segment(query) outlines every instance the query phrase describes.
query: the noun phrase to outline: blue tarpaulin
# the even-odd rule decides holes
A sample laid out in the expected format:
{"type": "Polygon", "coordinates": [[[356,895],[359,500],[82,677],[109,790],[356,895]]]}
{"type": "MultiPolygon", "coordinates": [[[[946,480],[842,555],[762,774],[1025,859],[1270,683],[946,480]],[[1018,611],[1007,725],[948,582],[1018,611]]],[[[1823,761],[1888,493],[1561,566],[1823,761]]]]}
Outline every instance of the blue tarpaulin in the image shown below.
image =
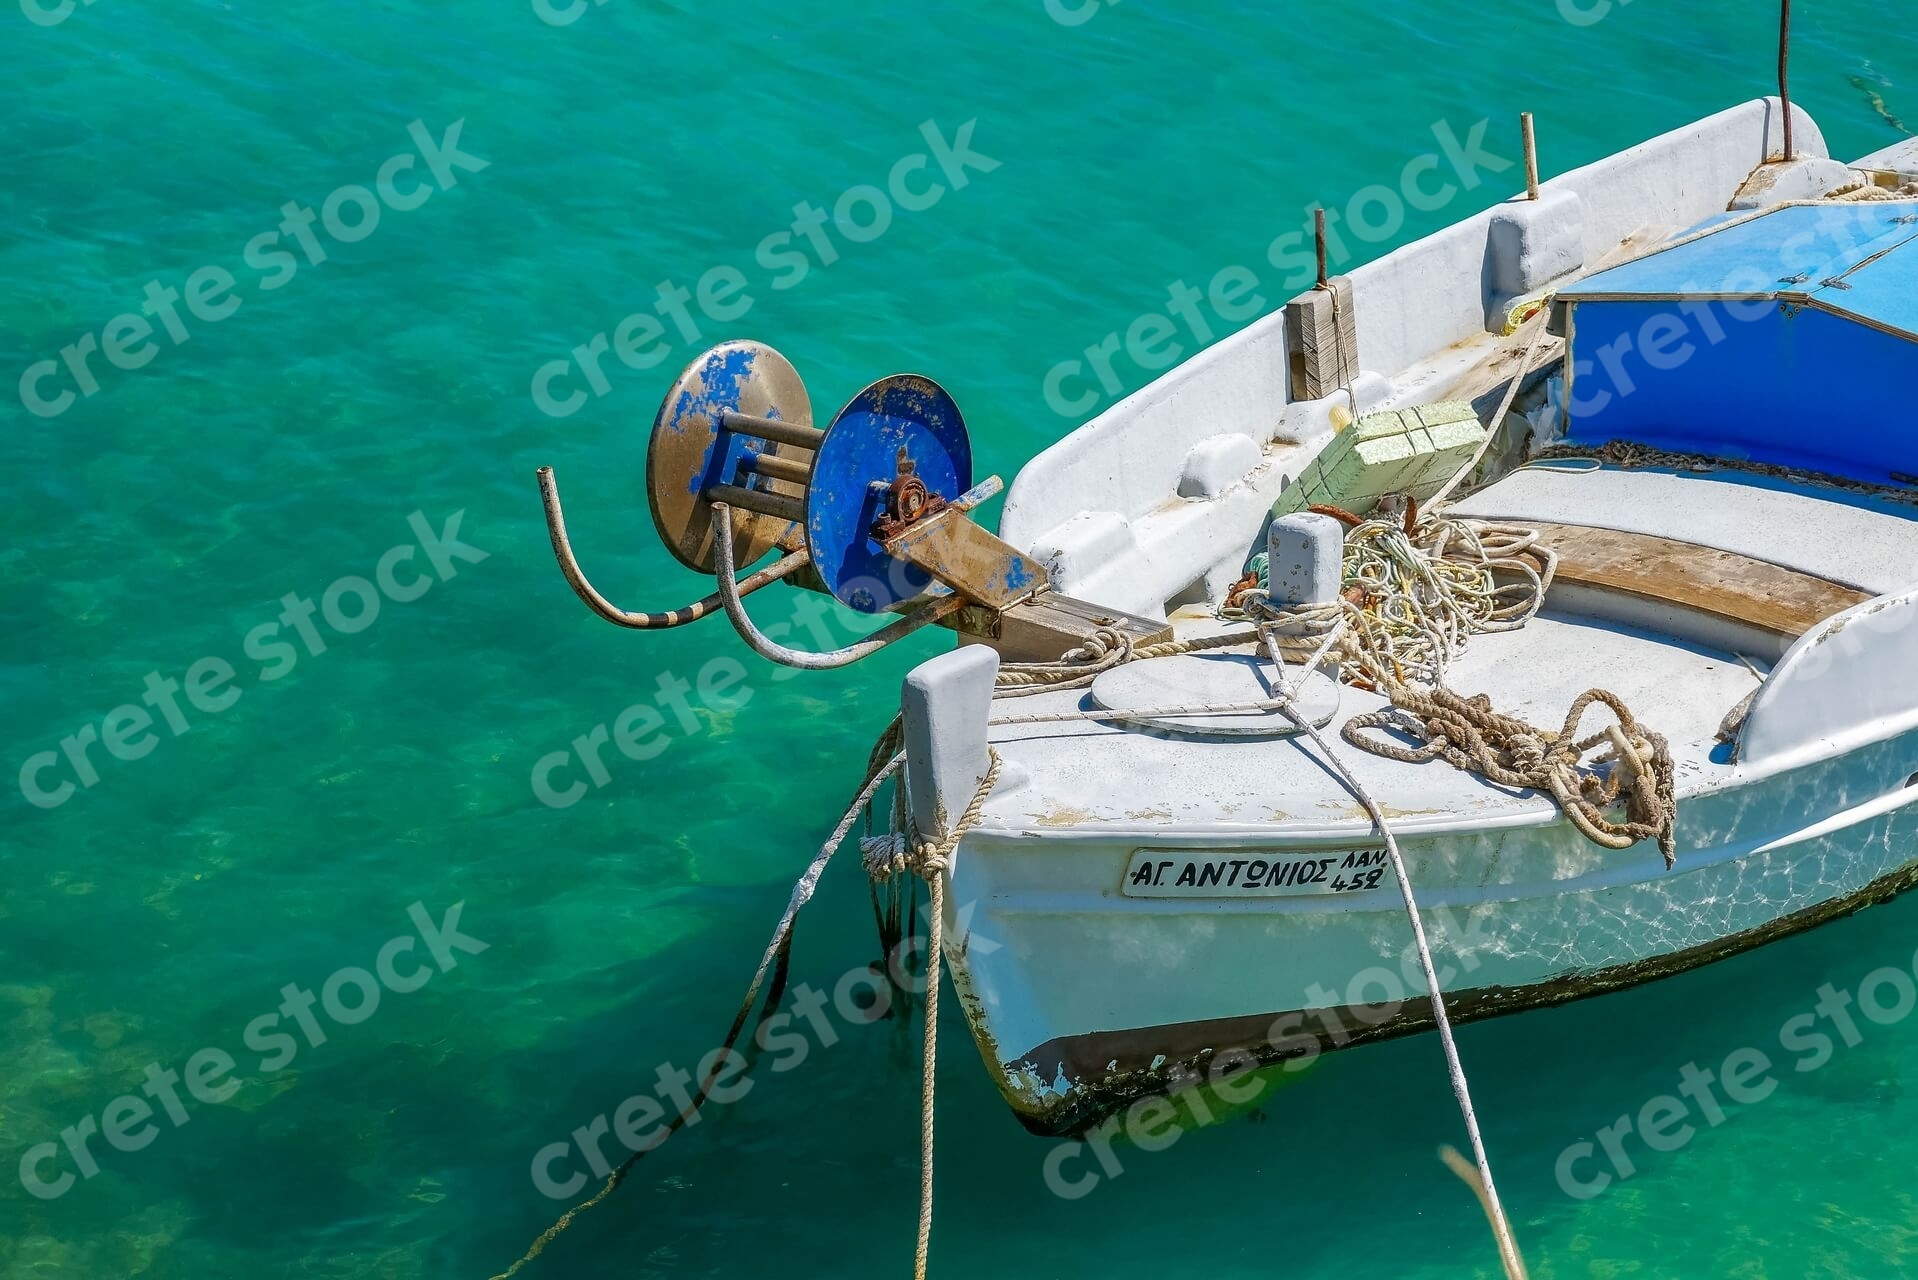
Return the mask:
{"type": "Polygon", "coordinates": [[[1587,445],[1628,439],[1661,448],[1778,463],[1874,481],[1918,474],[1918,425],[1910,408],[1918,383],[1918,200],[1790,205],[1710,224],[1649,255],[1578,282],[1557,295],[1566,308],[1568,439],[1587,445]]]}

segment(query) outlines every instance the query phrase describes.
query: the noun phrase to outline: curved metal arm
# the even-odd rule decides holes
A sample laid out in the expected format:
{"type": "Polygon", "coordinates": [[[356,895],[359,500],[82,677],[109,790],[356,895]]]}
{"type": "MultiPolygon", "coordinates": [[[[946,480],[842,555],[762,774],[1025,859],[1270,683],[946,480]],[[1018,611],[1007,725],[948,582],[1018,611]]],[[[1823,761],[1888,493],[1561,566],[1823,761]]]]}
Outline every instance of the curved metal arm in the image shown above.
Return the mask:
{"type": "MultiPolygon", "coordinates": [[[[721,593],[715,592],[687,606],[662,613],[630,612],[617,607],[599,593],[586,578],[574,556],[566,530],[556,479],[550,467],[539,467],[537,474],[549,535],[560,570],[578,597],[598,616],[618,626],[641,630],[677,627],[697,620],[721,608],[721,593]]],[[[809,563],[809,553],[803,550],[786,555],[766,568],[737,583],[735,591],[741,597],[785,577],[809,563]]],[[[721,536],[716,525],[716,539],[725,544],[727,564],[731,559],[730,536],[721,536]]]]}
{"type": "Polygon", "coordinates": [[[735,582],[731,540],[719,534],[730,527],[730,512],[724,503],[713,503],[712,510],[720,598],[737,631],[759,655],[780,664],[810,670],[831,669],[848,665],[919,629],[964,608],[967,602],[956,594],[940,598],[852,645],[823,653],[806,652],[779,645],[759,630],[747,615],[741,601],[746,582],[735,582]]]}

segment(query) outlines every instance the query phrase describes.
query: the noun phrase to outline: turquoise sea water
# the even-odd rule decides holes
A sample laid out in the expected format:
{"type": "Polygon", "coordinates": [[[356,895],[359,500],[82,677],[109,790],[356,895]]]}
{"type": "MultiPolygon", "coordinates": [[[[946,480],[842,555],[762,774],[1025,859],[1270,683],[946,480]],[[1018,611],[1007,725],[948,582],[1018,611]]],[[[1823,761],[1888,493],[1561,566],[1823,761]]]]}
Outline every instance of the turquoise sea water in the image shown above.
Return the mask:
{"type": "MultiPolygon", "coordinates": [[[[1769,89],[1772,6],[1726,0],[1601,5],[1412,3],[1113,3],[1068,27],[1041,2],[819,7],[606,0],[555,26],[522,0],[456,5],[92,1],[51,26],[0,11],[0,463],[0,758],[52,795],[81,778],[59,744],[71,735],[97,778],[51,808],[0,798],[0,1279],[488,1276],[512,1260],[559,1209],[528,1178],[531,1156],[713,1045],[796,874],[843,804],[906,669],[942,643],[924,636],[849,671],[796,677],[753,659],[723,623],[636,637],[591,620],[552,567],[531,473],[555,465],[589,572],[624,604],[663,608],[709,589],[655,545],[641,492],[645,431],[672,374],[706,342],[755,335],[794,358],[823,413],[875,376],[910,368],[942,379],[966,410],[983,468],[1007,475],[1074,424],[1044,402],[1045,371],[1229,264],[1254,267],[1275,301],[1264,248],[1308,207],[1396,177],[1443,120],[1513,157],[1518,111],[1535,110],[1548,176],[1769,89]],[[832,202],[974,119],[973,149],[999,163],[863,243],[832,232],[838,259],[782,290],[753,254],[804,203],[832,202]],[[319,1016],[325,1042],[248,1048],[248,1024],[412,931],[411,903],[487,945],[350,1024],[319,1016]],[[534,405],[533,372],[719,266],[740,270],[751,310],[684,337],[668,319],[653,368],[604,359],[605,387],[555,418],[534,405]],[[416,147],[410,122],[485,161],[359,236],[351,198],[317,261],[248,266],[247,243],[416,147]],[[50,1200],[28,1194],[15,1164],[45,1141],[44,1180],[77,1171],[58,1135],[211,1048],[236,1060],[225,1102],[184,1097],[186,1124],[117,1114],[124,1151],[92,1137],[98,1172],[50,1200]],[[352,586],[312,652],[293,630],[246,636],[417,538],[411,513],[477,549],[410,603],[388,598],[362,630],[352,586]],[[201,311],[175,306],[187,340],[108,333],[127,370],[91,355],[97,390],[50,417],[27,412],[12,380],[203,268],[201,311]],[[651,729],[646,761],[607,748],[601,786],[572,762],[552,782],[588,785],[569,808],[541,804],[528,781],[536,761],[705,669],[725,687],[651,729]],[[187,731],[107,724],[121,760],[82,731],[202,662],[201,705],[176,695],[187,731]]],[[[1712,968],[1629,993],[1461,1030],[1495,1166],[1535,1276],[1887,1276],[1915,1272],[1918,1018],[1876,1026],[1814,1073],[1779,1067],[1776,1091],[1582,1203],[1557,1188],[1558,1152],[1744,1045],[1773,1047],[1786,1020],[1918,946],[1918,901],[1905,900],[1712,968]]],[[[947,1001],[935,1274],[1492,1276],[1496,1265],[1479,1212],[1432,1152],[1463,1140],[1430,1036],[1331,1058],[1235,1121],[1194,1132],[1068,1203],[1045,1189],[1046,1152],[1000,1105],[947,1001]]],[[[918,1029],[900,1018],[854,1029],[673,1140],[526,1273],[533,1276],[896,1275],[909,1265],[917,1189],[918,1029]]],[[[1800,0],[1793,86],[1841,157],[1886,146],[1918,115],[1918,33],[1871,0],[1800,0]]],[[[847,857],[801,924],[793,978],[825,987],[875,953],[863,877],[847,857]]],[[[1516,168],[1407,223],[1369,257],[1508,194],[1516,168]]],[[[424,161],[386,173],[401,204],[430,174],[424,161]]],[[[47,400],[80,387],[63,364],[32,385],[47,400]]],[[[430,567],[422,551],[386,566],[399,585],[430,567]]]]}

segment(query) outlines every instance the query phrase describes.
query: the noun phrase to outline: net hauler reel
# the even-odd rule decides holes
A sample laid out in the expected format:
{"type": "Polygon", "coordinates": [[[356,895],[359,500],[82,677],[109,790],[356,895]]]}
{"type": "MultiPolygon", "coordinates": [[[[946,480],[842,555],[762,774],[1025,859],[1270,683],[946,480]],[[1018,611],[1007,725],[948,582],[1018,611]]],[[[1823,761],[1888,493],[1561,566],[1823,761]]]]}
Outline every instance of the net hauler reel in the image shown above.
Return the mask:
{"type": "Polygon", "coordinates": [[[681,564],[719,579],[716,593],[665,613],[630,612],[612,604],[587,581],[571,549],[553,470],[541,467],[538,478],[555,555],[568,583],[594,613],[623,628],[657,629],[684,625],[722,608],[752,649],[773,661],[808,669],[843,666],[933,622],[997,647],[1008,661],[1051,661],[1101,631],[1121,633],[1142,644],[1170,637],[1168,627],[1052,592],[1044,566],[974,522],[968,513],[1002,489],[996,475],[974,485],[970,442],[957,404],[939,384],[913,373],[889,376],[858,392],[824,429],[815,426],[806,387],[788,360],[763,343],[734,340],[717,346],[689,364],[668,393],[655,420],[647,456],[647,494],[657,532],[681,564]],[[742,598],[780,579],[828,594],[863,614],[903,613],[897,621],[853,645],[822,654],[791,649],[763,634],[746,613],[742,598]],[[776,550],[774,563],[743,578],[738,573],[776,550]]]}

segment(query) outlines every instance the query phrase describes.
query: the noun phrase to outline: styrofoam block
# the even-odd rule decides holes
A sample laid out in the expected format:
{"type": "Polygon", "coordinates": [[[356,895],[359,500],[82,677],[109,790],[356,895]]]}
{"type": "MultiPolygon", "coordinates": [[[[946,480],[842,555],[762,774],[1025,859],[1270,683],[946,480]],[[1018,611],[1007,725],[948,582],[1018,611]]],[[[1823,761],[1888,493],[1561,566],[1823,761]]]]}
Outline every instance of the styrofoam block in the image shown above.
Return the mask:
{"type": "Polygon", "coordinates": [[[1279,516],[1317,504],[1336,504],[1363,516],[1386,494],[1408,491],[1423,502],[1468,460],[1486,434],[1469,403],[1454,401],[1371,414],[1338,435],[1312,460],[1293,484],[1285,489],[1272,509],[1279,516]]]}

